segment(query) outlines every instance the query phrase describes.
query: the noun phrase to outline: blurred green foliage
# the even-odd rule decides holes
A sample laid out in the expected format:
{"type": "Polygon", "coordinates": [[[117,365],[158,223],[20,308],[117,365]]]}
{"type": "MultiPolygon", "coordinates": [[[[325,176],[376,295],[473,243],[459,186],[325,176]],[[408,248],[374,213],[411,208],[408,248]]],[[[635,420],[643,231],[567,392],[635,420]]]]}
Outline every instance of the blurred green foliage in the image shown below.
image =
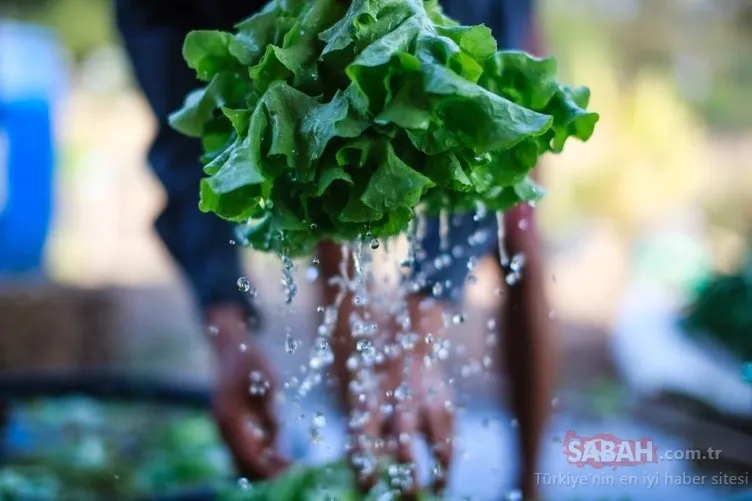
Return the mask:
{"type": "Polygon", "coordinates": [[[16,420],[22,427],[14,440],[23,444],[0,467],[0,500],[21,499],[29,501],[74,501],[134,499],[182,488],[228,481],[233,473],[231,462],[208,415],[152,406],[102,404],[86,399],[56,399],[31,403],[17,409],[16,420]]]}
{"type": "Polygon", "coordinates": [[[694,299],[682,321],[682,326],[689,335],[712,339],[742,361],[752,360],[752,254],[749,254],[745,264],[733,273],[717,274],[701,282],[697,288],[694,299]]]}

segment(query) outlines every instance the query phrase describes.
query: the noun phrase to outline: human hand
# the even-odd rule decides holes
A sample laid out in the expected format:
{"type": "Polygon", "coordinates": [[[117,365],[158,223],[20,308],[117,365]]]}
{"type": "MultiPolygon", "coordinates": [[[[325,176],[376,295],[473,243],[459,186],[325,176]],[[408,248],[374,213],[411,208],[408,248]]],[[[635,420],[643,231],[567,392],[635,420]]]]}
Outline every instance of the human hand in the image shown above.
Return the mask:
{"type": "Polygon", "coordinates": [[[342,399],[348,413],[348,457],[362,491],[368,492],[378,480],[376,463],[382,456],[398,463],[389,470],[392,487],[399,490],[404,499],[416,499],[420,488],[417,478],[417,463],[413,440],[418,433],[425,438],[434,456],[434,463],[431,467],[433,491],[440,493],[445,489],[453,451],[452,443],[454,420],[450,390],[440,365],[436,362],[429,364],[423,363],[430,347],[422,340],[406,351],[399,343],[393,343],[388,351],[393,355],[369,365],[367,358],[373,358],[373,353],[364,355],[370,350],[358,350],[350,329],[341,327],[335,335],[335,367],[340,385],[342,399]]]}
{"type": "Polygon", "coordinates": [[[232,306],[214,308],[207,315],[207,324],[217,357],[218,370],[216,384],[212,396],[212,412],[221,434],[232,455],[239,473],[253,481],[274,477],[290,464],[276,449],[279,426],[274,407],[276,391],[278,387],[275,373],[264,353],[248,336],[242,310],[232,306]]]}

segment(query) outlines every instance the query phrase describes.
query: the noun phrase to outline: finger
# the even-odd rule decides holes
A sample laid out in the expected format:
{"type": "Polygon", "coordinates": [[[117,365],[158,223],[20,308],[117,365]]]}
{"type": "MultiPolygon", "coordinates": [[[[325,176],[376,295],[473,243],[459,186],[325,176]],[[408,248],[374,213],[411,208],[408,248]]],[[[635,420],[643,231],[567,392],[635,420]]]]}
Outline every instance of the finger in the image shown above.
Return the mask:
{"type": "Polygon", "coordinates": [[[385,432],[389,438],[394,461],[398,463],[389,469],[391,487],[399,490],[403,498],[408,500],[416,499],[420,488],[417,477],[416,459],[413,442],[418,426],[418,417],[413,410],[404,403],[400,403],[395,407],[394,411],[385,424],[385,432]]]}
{"type": "Polygon", "coordinates": [[[277,442],[281,426],[278,417],[275,401],[271,393],[259,407],[250,409],[250,414],[256,418],[261,424],[261,434],[263,450],[268,464],[273,476],[275,476],[290,465],[291,461],[280,453],[277,448],[277,442]]]}
{"type": "Polygon", "coordinates": [[[275,406],[274,396],[270,394],[262,402],[258,402],[255,406],[251,408],[251,413],[257,415],[265,435],[266,443],[271,446],[276,445],[278,436],[279,436],[280,424],[277,414],[277,410],[275,406]],[[254,408],[258,410],[258,412],[253,412],[254,408]]]}
{"type": "Polygon", "coordinates": [[[423,413],[421,428],[432,451],[435,463],[431,468],[432,488],[436,493],[442,494],[446,488],[454,451],[453,441],[454,433],[454,415],[452,411],[438,402],[428,404],[423,413]]]}
{"type": "Polygon", "coordinates": [[[348,459],[355,475],[357,486],[365,495],[374,487],[378,480],[376,442],[380,439],[381,419],[375,397],[370,390],[356,383],[350,385],[348,396],[350,411],[348,425],[348,459]]]}
{"type": "MultiPolygon", "coordinates": [[[[378,437],[378,421],[373,417],[369,417],[369,422],[361,426],[349,427],[349,443],[348,458],[351,466],[355,474],[357,486],[365,495],[374,487],[378,480],[377,463],[377,457],[374,444],[378,437]]],[[[367,419],[354,414],[354,419],[367,419]]]]}
{"type": "Polygon", "coordinates": [[[237,468],[240,474],[252,480],[258,480],[270,478],[281,472],[286,464],[285,460],[269,447],[263,427],[257,418],[241,408],[217,407],[214,412],[220,432],[232,455],[237,468]]]}

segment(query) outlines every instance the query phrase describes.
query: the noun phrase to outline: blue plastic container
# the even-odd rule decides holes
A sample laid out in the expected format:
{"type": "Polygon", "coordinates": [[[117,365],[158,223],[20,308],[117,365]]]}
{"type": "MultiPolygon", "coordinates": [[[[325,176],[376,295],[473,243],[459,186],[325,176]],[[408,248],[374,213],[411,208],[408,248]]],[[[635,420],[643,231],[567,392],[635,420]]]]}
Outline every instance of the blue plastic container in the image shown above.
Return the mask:
{"type": "Polygon", "coordinates": [[[52,116],[54,105],[60,94],[64,77],[64,67],[57,40],[44,28],[19,23],[0,21],[0,241],[0,276],[36,273],[42,272],[44,249],[49,230],[53,204],[53,172],[55,161],[52,116]]]}

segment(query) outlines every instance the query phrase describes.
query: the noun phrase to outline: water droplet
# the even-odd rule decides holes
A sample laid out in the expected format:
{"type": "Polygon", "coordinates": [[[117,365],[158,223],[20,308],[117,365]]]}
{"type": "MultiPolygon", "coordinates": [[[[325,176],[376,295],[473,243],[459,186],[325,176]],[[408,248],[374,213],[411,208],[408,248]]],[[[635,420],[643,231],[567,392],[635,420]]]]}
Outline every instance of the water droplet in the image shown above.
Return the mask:
{"type": "Polygon", "coordinates": [[[385,403],[380,406],[380,411],[382,418],[385,418],[393,414],[394,410],[394,406],[390,404],[386,403],[385,403]]]}
{"type": "Polygon", "coordinates": [[[356,430],[361,429],[369,423],[371,417],[368,411],[355,410],[351,412],[349,423],[349,428],[356,430]]]}
{"type": "Polygon", "coordinates": [[[482,364],[484,368],[489,369],[492,367],[493,361],[492,357],[489,355],[484,355],[482,360],[482,364]]]}
{"type": "MultiPolygon", "coordinates": [[[[414,478],[413,471],[416,466],[409,464],[405,464],[403,465],[392,465],[387,471],[389,478],[389,483],[390,487],[396,490],[396,496],[388,492],[383,496],[384,501],[388,500],[390,501],[399,498],[399,494],[410,490],[413,488],[414,478]]],[[[382,497],[378,497],[378,501],[381,501],[382,497]]]]}
{"type": "Polygon", "coordinates": [[[404,381],[394,390],[394,396],[396,400],[401,401],[408,399],[411,395],[411,391],[408,385],[404,381]]]}
{"type": "Polygon", "coordinates": [[[558,407],[560,402],[558,398],[556,397],[554,397],[551,401],[551,405],[553,408],[557,408],[558,407]]]}
{"type": "Polygon", "coordinates": [[[239,350],[242,352],[246,352],[248,347],[247,346],[245,343],[241,343],[239,346],[239,350]]]}
{"type": "Polygon", "coordinates": [[[312,260],[312,264],[315,265],[316,265],[320,264],[320,260],[318,256],[314,256],[312,260]]]}
{"type": "Polygon", "coordinates": [[[250,282],[248,278],[243,276],[243,277],[238,278],[237,283],[237,287],[240,292],[245,293],[249,292],[251,288],[251,286],[250,282]]]}
{"type": "Polygon", "coordinates": [[[355,453],[352,458],[352,464],[355,470],[359,475],[364,477],[369,476],[375,471],[377,464],[376,458],[371,455],[363,453],[355,453]]]}
{"type": "Polygon", "coordinates": [[[296,352],[300,344],[299,340],[295,338],[288,332],[286,336],[285,345],[285,350],[288,354],[292,354],[296,352]]]}
{"type": "Polygon", "coordinates": [[[446,360],[449,358],[451,347],[451,342],[447,339],[441,339],[433,345],[434,349],[433,350],[434,355],[440,360],[446,360]]]}
{"type": "Polygon", "coordinates": [[[441,209],[439,216],[439,226],[440,248],[443,251],[448,249],[449,243],[449,212],[445,209],[441,209]]]}
{"type": "Polygon", "coordinates": [[[449,253],[445,253],[439,256],[440,261],[441,259],[442,267],[446,268],[450,266],[452,262],[452,257],[449,253]]]}
{"type": "Polygon", "coordinates": [[[293,275],[294,265],[293,261],[287,256],[282,256],[281,260],[283,265],[282,276],[282,289],[285,294],[285,303],[290,305],[298,292],[298,288],[293,275]]]}
{"type": "Polygon", "coordinates": [[[324,428],[326,424],[326,420],[325,415],[321,412],[316,412],[313,419],[313,426],[317,428],[324,428]]]}
{"type": "Polygon", "coordinates": [[[316,231],[318,229],[318,225],[315,223],[311,223],[310,226],[310,230],[312,231],[316,231]]]}
{"type": "Polygon", "coordinates": [[[444,289],[443,284],[436,282],[438,283],[435,283],[432,289],[432,293],[434,297],[441,297],[442,294],[444,289]]]}
{"type": "Polygon", "coordinates": [[[416,346],[420,338],[419,335],[413,332],[406,332],[401,335],[399,341],[401,346],[405,351],[409,351],[413,350],[416,346]]]}
{"type": "Polygon", "coordinates": [[[209,325],[207,328],[207,333],[212,336],[217,336],[219,333],[219,328],[215,325],[209,325]]]}
{"type": "Polygon", "coordinates": [[[441,480],[445,478],[445,471],[442,465],[438,462],[434,462],[431,472],[432,478],[434,480],[441,480]]]}
{"type": "Polygon", "coordinates": [[[461,324],[465,322],[465,318],[463,314],[459,313],[456,314],[452,316],[452,324],[457,325],[461,324]]]}
{"type": "Polygon", "coordinates": [[[380,246],[380,244],[378,240],[374,238],[370,242],[370,248],[374,250],[378,249],[380,246]]]}
{"type": "Polygon", "coordinates": [[[352,372],[356,371],[359,367],[359,363],[357,358],[353,356],[351,356],[347,359],[346,363],[346,367],[348,371],[352,372]]]}
{"type": "Polygon", "coordinates": [[[478,278],[474,275],[471,274],[467,276],[466,281],[469,285],[476,285],[478,282],[478,278]]]}
{"type": "Polygon", "coordinates": [[[236,241],[232,239],[230,241],[229,239],[229,244],[232,246],[236,245],[236,241]]]}
{"type": "Polygon", "coordinates": [[[486,324],[486,328],[490,331],[491,331],[495,330],[497,325],[496,320],[495,318],[491,318],[487,320],[486,324]]]}
{"type": "Polygon", "coordinates": [[[314,282],[318,279],[319,275],[319,269],[315,266],[309,266],[306,270],[306,280],[309,282],[314,282]]]}
{"type": "Polygon", "coordinates": [[[322,313],[325,311],[325,310],[324,306],[318,306],[316,310],[317,312],[322,313]]]}
{"type": "Polygon", "coordinates": [[[252,371],[250,374],[250,382],[249,391],[250,395],[260,397],[266,395],[269,391],[271,387],[270,381],[259,371],[252,371]]]}
{"type": "Polygon", "coordinates": [[[520,272],[524,266],[525,262],[526,262],[526,258],[524,253],[516,253],[512,258],[510,265],[510,269],[514,272],[520,272]]]}
{"type": "Polygon", "coordinates": [[[362,339],[357,342],[356,347],[357,351],[362,355],[363,361],[367,364],[373,362],[376,354],[376,350],[374,346],[372,341],[368,339],[362,339]]]}
{"type": "Polygon", "coordinates": [[[478,265],[478,259],[476,256],[472,256],[468,259],[467,266],[467,270],[472,272],[472,271],[476,269],[478,265]]]}
{"type": "Polygon", "coordinates": [[[309,360],[309,367],[314,370],[319,370],[332,364],[334,360],[334,354],[327,340],[322,338],[320,338],[317,342],[309,360]]]}
{"type": "Polygon", "coordinates": [[[311,425],[309,429],[309,440],[312,445],[318,445],[322,443],[323,439],[321,429],[313,425],[311,425]]]}
{"type": "Polygon", "coordinates": [[[521,219],[518,223],[518,228],[523,231],[526,231],[529,227],[529,220],[525,219],[521,219]]]}
{"type": "Polygon", "coordinates": [[[522,501],[523,499],[522,492],[518,489],[513,489],[515,490],[511,490],[505,494],[505,501],[522,501]]]}
{"type": "Polygon", "coordinates": [[[247,478],[243,477],[238,480],[238,487],[242,490],[249,490],[251,487],[251,483],[247,478]]]}

